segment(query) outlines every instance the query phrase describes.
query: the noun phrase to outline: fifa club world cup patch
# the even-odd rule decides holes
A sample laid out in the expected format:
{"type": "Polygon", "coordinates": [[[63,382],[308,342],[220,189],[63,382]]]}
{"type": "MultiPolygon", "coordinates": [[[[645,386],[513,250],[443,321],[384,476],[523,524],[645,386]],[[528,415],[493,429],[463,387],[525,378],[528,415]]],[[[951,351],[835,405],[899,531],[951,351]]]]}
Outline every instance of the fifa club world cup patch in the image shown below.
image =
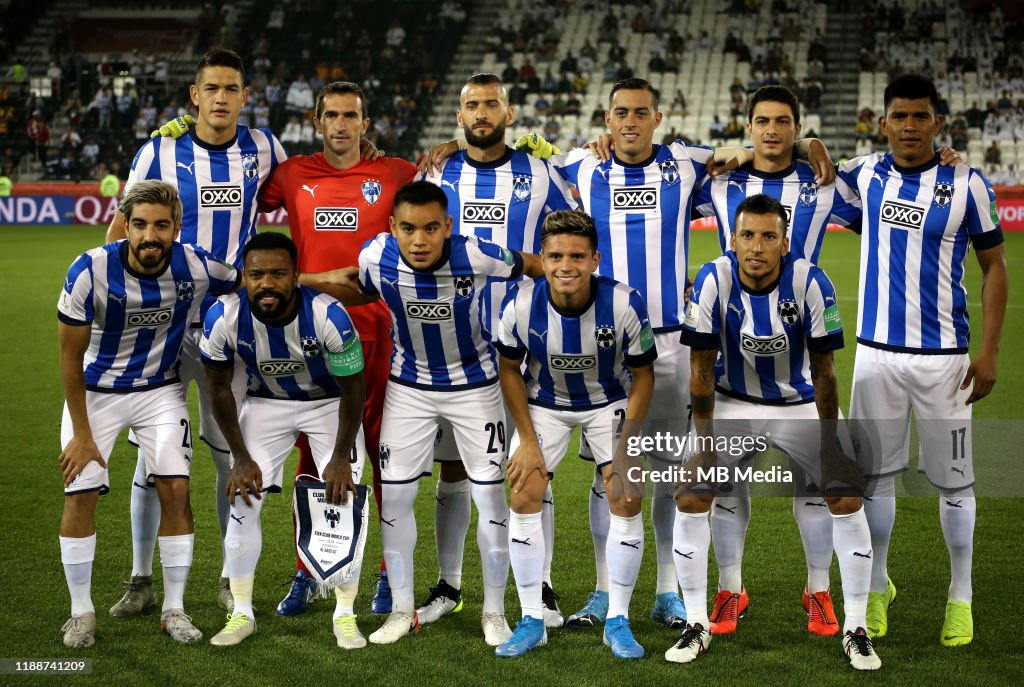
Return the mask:
{"type": "Polygon", "coordinates": [[[346,505],[337,505],[329,503],[326,498],[326,483],[321,481],[296,481],[293,496],[293,508],[296,520],[296,548],[303,563],[312,575],[320,584],[321,593],[350,581],[361,564],[366,538],[368,510],[366,485],[356,485],[356,493],[349,492],[346,505]]]}
{"type": "Polygon", "coordinates": [[[369,205],[373,205],[380,199],[382,187],[380,182],[375,179],[367,179],[361,183],[361,190],[363,198],[369,205]]]}
{"type": "Polygon", "coordinates": [[[514,266],[515,262],[514,256],[511,250],[507,249],[503,249],[503,259],[506,265],[510,266],[514,266]]]}
{"type": "Polygon", "coordinates": [[[699,306],[697,300],[699,297],[699,292],[695,289],[691,295],[691,299],[687,305],[684,324],[692,328],[696,328],[699,317],[699,306]]]}
{"type": "Polygon", "coordinates": [[[641,348],[645,351],[651,348],[654,344],[655,340],[653,331],[649,323],[646,322],[640,334],[640,342],[641,348]]]}
{"type": "Polygon", "coordinates": [[[841,329],[842,325],[838,305],[834,305],[827,307],[824,311],[824,323],[826,332],[831,333],[841,329]]]}

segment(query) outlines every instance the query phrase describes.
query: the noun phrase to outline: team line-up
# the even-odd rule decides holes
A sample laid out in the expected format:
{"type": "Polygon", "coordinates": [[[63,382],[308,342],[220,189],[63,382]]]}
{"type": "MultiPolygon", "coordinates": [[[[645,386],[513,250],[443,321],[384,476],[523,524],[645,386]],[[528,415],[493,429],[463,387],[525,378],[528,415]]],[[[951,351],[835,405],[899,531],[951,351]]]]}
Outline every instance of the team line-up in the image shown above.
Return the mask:
{"type": "MultiPolygon", "coordinates": [[[[680,634],[664,654],[668,662],[692,663],[710,647],[714,635],[733,632],[749,601],[741,572],[751,506],[745,479],[719,488],[748,451],[732,449],[766,437],[788,456],[808,574],[803,596],[810,634],[840,637],[842,653],[855,670],[875,670],[895,590],[886,562],[895,514],[895,475],[906,469],[911,412],[920,420],[921,468],[939,491],[939,517],[950,555],[951,579],[940,643],[957,647],[973,640],[971,569],[975,517],[970,409],[992,389],[1007,294],[1006,267],[993,190],[981,173],[933,144],[942,122],[933,83],[913,74],[890,82],[880,123],[891,148],[833,167],[819,140],[799,140],[799,102],[782,86],[761,87],[746,105],[752,150],[714,150],[682,143],[653,144],[661,119],[657,93],[642,78],[619,81],[609,93],[605,136],[591,146],[563,154],[538,136],[510,149],[504,136],[515,115],[499,78],[487,73],[467,79],[456,116],[466,141],[435,147],[423,169],[359,147],[369,121],[365,93],[353,82],[328,83],[317,96],[315,123],[324,152],[288,158],[271,131],[237,125],[247,92],[242,61],[231,51],[213,50],[201,60],[190,92],[198,117],[173,121],[139,150],[106,243],[72,263],[58,305],[62,376],[66,401],[61,433],[65,498],[59,542],[72,605],[64,645],[83,649],[95,643],[96,617],[91,595],[96,503],[109,488],[106,458],[126,425],[140,449],[131,492],[133,568],[127,591],[109,614],[128,618],[155,604],[152,556],[159,540],[164,590],[160,627],[181,644],[202,641],[182,603],[195,540],[188,488],[193,436],[183,392],[195,380],[200,391],[201,433],[216,464],[218,514],[224,554],[218,601],[230,614],[211,644],[235,646],[256,632],[252,585],[262,546],[260,515],[264,497],[284,486],[283,463],[298,441],[300,474],[321,478],[324,527],[359,527],[364,456],[369,456],[384,558],[371,610],[388,615],[368,641],[391,644],[462,608],[462,562],[471,502],[476,505],[483,586],[482,631],[498,657],[517,657],[546,643],[551,627],[599,628],[614,657],[636,660],[646,653],[631,633],[629,607],[644,551],[643,484],[650,481],[657,578],[652,616],[680,634]],[[595,588],[581,609],[563,619],[551,574],[554,512],[550,483],[577,427],[583,428],[580,455],[596,464],[588,509],[595,551],[595,588]],[[833,355],[845,342],[835,287],[816,263],[829,222],[861,233],[859,309],[849,422],[840,415],[833,355]],[[422,604],[414,602],[415,501],[420,477],[431,474],[433,461],[441,465],[436,490],[437,583],[422,604]],[[688,290],[690,215],[715,215],[723,254],[700,267],[688,290]],[[965,266],[971,246],[983,274],[981,343],[970,357],[965,266]],[[257,212],[285,207],[292,235],[256,232],[257,212]],[[523,612],[514,629],[505,621],[504,594],[510,566],[523,612]],[[828,589],[833,553],[839,561],[844,603],[841,626],[828,589]],[[689,440],[692,451],[649,439],[652,426],[689,440]],[[720,573],[709,613],[708,558],[712,537],[720,573]],[[667,470],[679,478],[648,479],[667,470]]],[[[327,575],[302,546],[291,590],[276,611],[300,614],[320,587],[335,590],[334,635],[343,650],[367,646],[354,614],[365,530],[362,536],[332,536],[326,549],[344,562],[344,575],[327,575]]]]}

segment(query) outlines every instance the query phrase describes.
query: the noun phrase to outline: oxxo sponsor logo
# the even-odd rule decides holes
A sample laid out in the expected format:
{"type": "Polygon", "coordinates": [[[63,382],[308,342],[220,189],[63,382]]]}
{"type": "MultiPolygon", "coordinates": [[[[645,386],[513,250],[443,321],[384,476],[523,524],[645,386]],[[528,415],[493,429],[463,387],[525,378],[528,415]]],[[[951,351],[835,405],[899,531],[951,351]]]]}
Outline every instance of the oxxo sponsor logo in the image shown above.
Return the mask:
{"type": "Polygon", "coordinates": [[[550,355],[549,362],[552,369],[564,371],[576,371],[593,369],[596,365],[596,356],[592,355],[572,354],[564,354],[560,355],[550,355]]]}
{"type": "Polygon", "coordinates": [[[149,310],[127,312],[126,321],[126,327],[156,327],[170,322],[173,316],[171,307],[149,310]]]}
{"type": "Polygon", "coordinates": [[[270,377],[289,376],[297,374],[305,370],[306,366],[305,362],[292,360],[288,359],[284,360],[272,360],[261,361],[258,366],[261,375],[270,377]]]}
{"type": "Polygon", "coordinates": [[[314,212],[314,230],[319,231],[355,231],[358,226],[358,209],[341,207],[317,207],[314,212]]]}
{"type": "Polygon", "coordinates": [[[243,192],[241,186],[231,185],[217,185],[215,186],[201,186],[199,194],[200,206],[206,208],[228,208],[241,207],[243,200],[243,192]]]}
{"type": "Polygon", "coordinates": [[[784,352],[788,350],[788,340],[785,334],[781,334],[770,337],[755,337],[742,333],[740,342],[743,350],[756,354],[765,355],[772,355],[784,352]]]}
{"type": "Polygon", "coordinates": [[[462,212],[462,222],[477,225],[502,225],[506,222],[507,211],[504,204],[491,202],[468,202],[463,205],[462,212]]]}
{"type": "Polygon", "coordinates": [[[888,200],[883,203],[881,207],[881,220],[894,226],[906,229],[920,229],[923,225],[925,211],[921,208],[914,205],[888,200]]]}
{"type": "Polygon", "coordinates": [[[612,200],[613,208],[617,210],[648,209],[656,209],[658,205],[658,190],[654,187],[639,186],[641,187],[631,187],[617,188],[612,191],[612,200]]]}
{"type": "Polygon", "coordinates": [[[408,300],[405,304],[406,315],[411,319],[436,322],[451,320],[453,316],[452,303],[441,301],[408,300]]]}

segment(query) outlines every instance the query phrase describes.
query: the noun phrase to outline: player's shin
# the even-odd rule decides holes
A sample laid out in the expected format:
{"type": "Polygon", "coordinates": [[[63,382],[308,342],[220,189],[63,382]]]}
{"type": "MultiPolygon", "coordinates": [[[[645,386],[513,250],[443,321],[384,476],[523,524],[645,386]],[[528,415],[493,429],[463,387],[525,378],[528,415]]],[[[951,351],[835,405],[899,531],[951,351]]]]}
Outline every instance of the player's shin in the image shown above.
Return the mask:
{"type": "Polygon", "coordinates": [[[147,484],[147,475],[146,462],[140,448],[137,453],[137,463],[130,494],[130,513],[132,537],[132,549],[133,563],[132,576],[151,576],[155,547],[160,520],[160,507],[159,498],[154,487],[147,484]]]}
{"type": "Polygon", "coordinates": [[[688,623],[702,625],[705,629],[709,628],[707,600],[708,552],[711,540],[711,531],[707,513],[690,513],[677,511],[675,517],[673,545],[674,562],[688,617],[688,623]]]}
{"type": "Polygon", "coordinates": [[[543,532],[545,541],[543,569],[543,581],[550,586],[552,584],[551,573],[551,569],[553,557],[554,539],[554,504],[553,495],[549,481],[544,492],[541,511],[543,532]]]}
{"type": "Polygon", "coordinates": [[[95,612],[91,597],[91,579],[96,547],[96,533],[86,537],[60,537],[61,558],[71,599],[71,610],[72,616],[95,612]]]}
{"type": "Polygon", "coordinates": [[[873,552],[872,541],[864,508],[862,507],[851,513],[839,515],[833,513],[833,544],[841,572],[844,603],[844,620],[843,633],[867,627],[866,613],[873,552]]]}
{"type": "Polygon", "coordinates": [[[589,499],[589,515],[590,527],[594,548],[596,575],[596,589],[605,592],[609,589],[608,570],[605,554],[610,522],[610,513],[605,485],[603,477],[599,471],[595,470],[594,480],[590,490],[589,499]]]}
{"type": "Polygon", "coordinates": [[[953,602],[971,603],[972,597],[972,574],[973,544],[976,515],[976,501],[973,488],[952,492],[941,492],[939,500],[939,518],[950,557],[951,569],[951,580],[949,588],[948,599],[953,602]]]}
{"type": "Polygon", "coordinates": [[[163,570],[164,594],[163,611],[175,609],[184,610],[184,593],[193,557],[194,539],[194,534],[183,534],[185,535],[159,536],[160,556],[163,570]]]}
{"type": "Polygon", "coordinates": [[[509,511],[505,496],[504,484],[475,484],[471,486],[472,497],[478,511],[477,541],[480,551],[484,585],[484,597],[483,612],[504,615],[504,595],[509,568],[509,543],[506,528],[498,524],[509,519],[509,511]]]}
{"type": "MultiPolygon", "coordinates": [[[[809,594],[829,590],[829,570],[833,556],[832,535],[832,518],[822,497],[815,495],[796,495],[793,500],[793,513],[800,532],[808,570],[807,589],[809,594]]],[[[712,526],[717,557],[719,545],[713,517],[712,526]]]]}
{"type": "Polygon", "coordinates": [[[738,592],[742,591],[742,563],[745,546],[745,539],[751,515],[751,505],[748,486],[744,480],[732,484],[732,490],[724,494],[725,488],[715,498],[711,509],[710,526],[714,547],[715,558],[719,569],[718,589],[738,592]]]}
{"type": "Polygon", "coordinates": [[[435,500],[435,538],[439,569],[439,579],[443,579],[454,589],[461,590],[461,582],[465,543],[471,516],[470,482],[467,478],[456,482],[449,482],[439,479],[436,486],[435,500]]]}
{"type": "Polygon", "coordinates": [[[226,556],[226,564],[232,595],[234,599],[234,614],[242,613],[254,619],[252,603],[254,575],[262,548],[262,535],[260,515],[264,501],[260,499],[252,499],[252,505],[246,505],[240,496],[236,495],[235,504],[231,509],[228,530],[224,540],[226,556]]]}
{"type": "Polygon", "coordinates": [[[895,479],[891,476],[877,478],[868,484],[864,504],[864,509],[870,530],[872,550],[870,592],[881,593],[886,592],[888,585],[887,560],[888,549],[896,514],[895,479]]]}
{"type": "Polygon", "coordinates": [[[419,484],[415,481],[408,483],[384,483],[382,489],[382,546],[393,597],[392,613],[402,613],[412,615],[415,611],[413,580],[413,555],[417,538],[416,520],[413,508],[419,484]]]}
{"type": "Polygon", "coordinates": [[[655,482],[651,502],[651,514],[657,557],[657,571],[656,594],[677,593],[678,589],[672,551],[673,533],[675,514],[676,510],[673,496],[674,485],[668,482],[655,482]]]}
{"type": "Polygon", "coordinates": [[[543,575],[543,562],[547,548],[541,513],[519,513],[511,512],[509,522],[509,555],[521,606],[523,617],[531,617],[539,620],[543,619],[542,589],[543,575]]]}
{"type": "Polygon", "coordinates": [[[644,545],[644,533],[642,515],[638,514],[630,516],[619,516],[611,513],[609,530],[606,548],[606,559],[608,567],[610,584],[608,617],[629,616],[629,604],[636,582],[642,558],[644,545]]]}

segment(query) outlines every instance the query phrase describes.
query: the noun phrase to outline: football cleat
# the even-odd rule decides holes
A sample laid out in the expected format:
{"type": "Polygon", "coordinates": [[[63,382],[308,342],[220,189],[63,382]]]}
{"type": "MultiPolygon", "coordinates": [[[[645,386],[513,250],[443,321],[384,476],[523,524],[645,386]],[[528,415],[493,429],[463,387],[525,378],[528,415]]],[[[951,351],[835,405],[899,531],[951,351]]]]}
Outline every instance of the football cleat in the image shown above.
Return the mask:
{"type": "Polygon", "coordinates": [[[651,614],[651,618],[671,629],[680,630],[685,629],[687,616],[684,602],[676,592],[667,592],[656,596],[656,601],[651,614]]]}
{"type": "Polygon", "coordinates": [[[217,602],[218,606],[229,613],[233,613],[234,605],[233,596],[230,587],[230,580],[226,577],[221,577],[219,583],[217,602]]]}
{"type": "Polygon", "coordinates": [[[564,624],[564,620],[558,604],[559,596],[546,581],[542,586],[542,601],[544,609],[544,624],[546,628],[559,628],[564,624]]]}
{"type": "Polygon", "coordinates": [[[360,631],[357,624],[355,615],[348,615],[333,619],[333,632],[336,638],[338,647],[348,650],[364,648],[367,644],[367,641],[360,631]]]}
{"type": "Polygon", "coordinates": [[[891,580],[887,578],[887,587],[883,593],[869,592],[866,615],[867,627],[867,633],[872,638],[883,638],[887,633],[887,616],[888,610],[896,598],[897,591],[891,580]]]}
{"type": "Polygon", "coordinates": [[[946,605],[944,621],[940,638],[942,646],[953,647],[967,645],[973,640],[973,620],[971,604],[967,602],[956,602],[948,600],[946,605]]]}
{"type": "Polygon", "coordinates": [[[644,657],[644,649],[635,639],[630,628],[629,619],[625,616],[621,615],[606,619],[603,637],[604,644],[610,647],[614,656],[621,659],[636,659],[644,657]]]}
{"type": "Polygon", "coordinates": [[[481,620],[481,626],[484,634],[485,640],[488,645],[496,647],[508,641],[512,634],[504,614],[498,613],[483,613],[481,620]]]}
{"type": "Polygon", "coordinates": [[[95,645],[96,617],[94,612],[88,612],[70,618],[62,627],[64,645],[68,648],[75,649],[83,649],[95,645]]]}
{"type": "Polygon", "coordinates": [[[460,591],[450,585],[442,578],[435,587],[430,588],[430,595],[421,607],[417,609],[420,624],[425,625],[435,622],[448,613],[459,613],[463,608],[463,602],[460,591]]]}
{"type": "Polygon", "coordinates": [[[748,609],[749,600],[744,586],[739,594],[726,590],[720,590],[715,598],[713,610],[710,616],[710,633],[715,634],[727,634],[736,631],[739,618],[743,616],[748,609]]]}
{"type": "Polygon", "coordinates": [[[525,615],[517,624],[515,629],[509,638],[495,649],[495,655],[499,657],[518,657],[536,647],[546,645],[547,641],[547,634],[545,624],[540,620],[525,615]]]}
{"type": "Polygon", "coordinates": [[[597,624],[605,622],[608,610],[609,600],[608,591],[597,590],[591,592],[586,603],[583,608],[569,616],[565,623],[566,627],[574,629],[586,629],[595,627],[597,624]]]}
{"type": "Polygon", "coordinates": [[[882,665],[880,659],[874,650],[872,640],[864,629],[859,627],[854,631],[846,631],[843,642],[843,650],[852,667],[857,670],[878,670],[882,665]]]}
{"type": "Polygon", "coordinates": [[[371,612],[375,614],[390,614],[392,611],[392,595],[386,571],[382,571],[379,576],[375,595],[371,604],[371,612]]]}
{"type": "Polygon", "coordinates": [[[713,635],[699,623],[687,625],[674,645],[665,652],[665,659],[670,662],[677,663],[688,663],[693,661],[709,648],[713,635]]]}
{"type": "Polygon", "coordinates": [[[802,600],[804,608],[808,613],[808,631],[812,634],[820,636],[832,636],[838,633],[840,628],[835,615],[832,599],[828,590],[817,592],[810,596],[805,586],[802,600]]]}
{"type": "Polygon", "coordinates": [[[256,627],[256,623],[254,619],[243,613],[236,614],[227,616],[228,621],[224,628],[210,639],[210,644],[216,646],[233,646],[239,644],[246,638],[254,634],[256,627]]]}
{"type": "Polygon", "coordinates": [[[303,570],[297,570],[291,582],[291,586],[287,596],[277,605],[277,614],[285,616],[292,616],[304,613],[308,605],[317,595],[319,588],[318,582],[303,570]]]}
{"type": "Polygon", "coordinates": [[[182,644],[195,644],[200,642],[203,637],[202,632],[193,625],[191,618],[180,609],[173,609],[162,612],[160,626],[173,640],[182,644]]]}
{"type": "Polygon", "coordinates": [[[121,618],[141,615],[145,609],[156,604],[156,597],[153,589],[152,576],[132,576],[130,580],[125,583],[126,590],[122,598],[108,610],[111,616],[121,618]]]}
{"type": "Polygon", "coordinates": [[[377,644],[393,644],[403,637],[420,631],[420,626],[416,613],[393,612],[388,617],[383,625],[369,637],[369,642],[377,644]]]}

